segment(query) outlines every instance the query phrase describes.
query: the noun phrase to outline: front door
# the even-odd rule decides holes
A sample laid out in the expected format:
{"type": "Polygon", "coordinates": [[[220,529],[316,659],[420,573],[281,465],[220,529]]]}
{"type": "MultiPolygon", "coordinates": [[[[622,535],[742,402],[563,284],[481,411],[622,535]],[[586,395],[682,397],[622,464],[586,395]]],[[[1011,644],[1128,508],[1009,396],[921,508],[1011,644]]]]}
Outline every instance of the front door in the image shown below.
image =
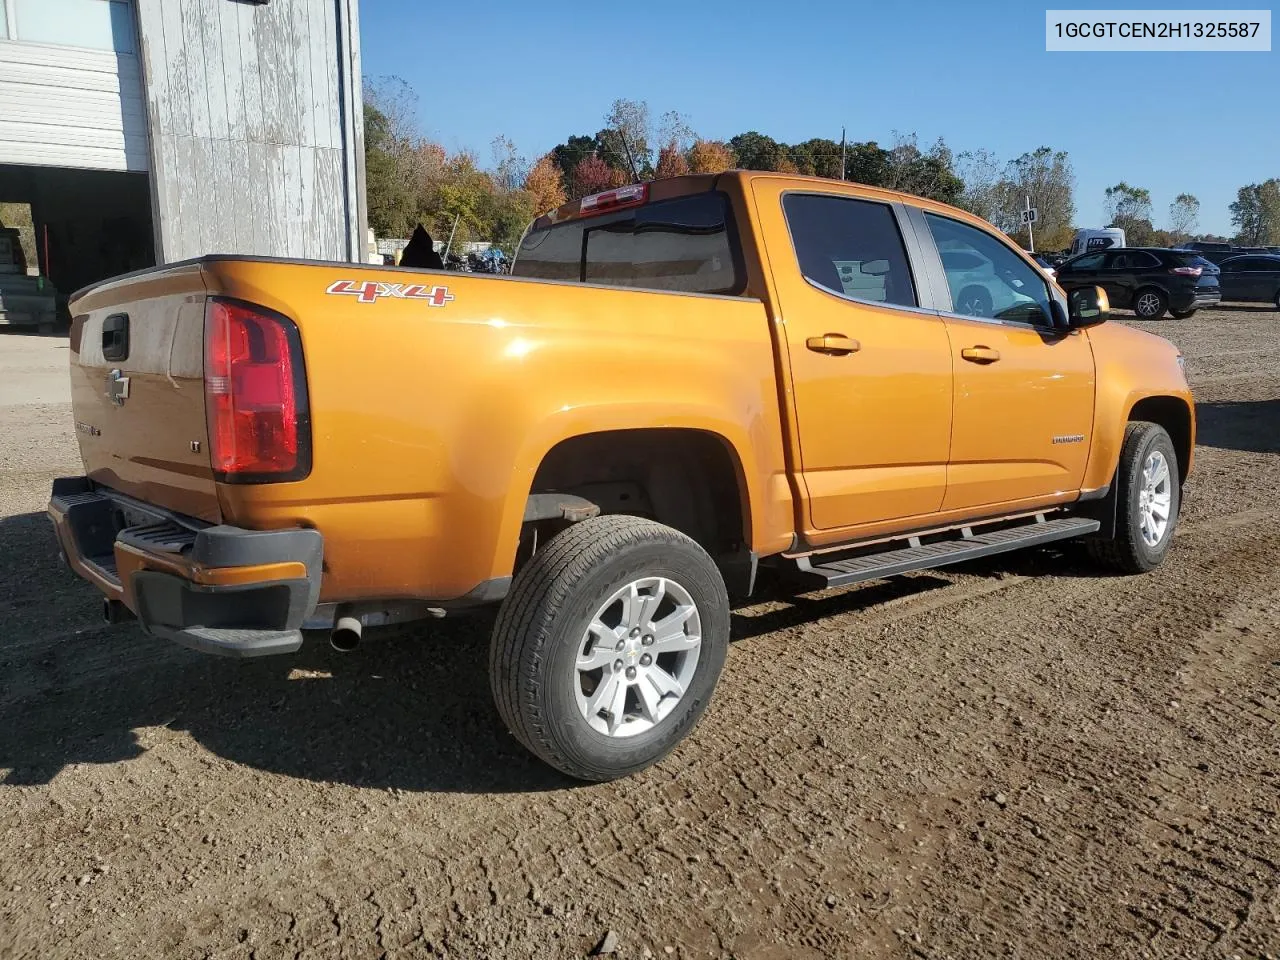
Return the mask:
{"type": "Polygon", "coordinates": [[[951,431],[952,361],[945,321],[932,312],[919,309],[918,283],[908,262],[897,211],[890,202],[860,198],[851,190],[788,190],[784,181],[763,177],[753,183],[764,237],[785,238],[769,252],[790,375],[800,468],[801,495],[808,500],[806,530],[833,531],[881,521],[930,516],[939,510],[944,496],[951,431]]]}
{"type": "Polygon", "coordinates": [[[1025,502],[1068,499],[1081,488],[1091,442],[1095,382],[1094,361],[1088,337],[1082,330],[1068,333],[1054,328],[1050,306],[1051,290],[1039,270],[990,232],[954,219],[926,212],[923,218],[936,244],[953,303],[946,317],[955,364],[953,430],[944,511],[991,507],[993,514],[1025,502]],[[974,315],[971,305],[976,301],[1008,305],[987,315],[974,315]],[[982,275],[986,297],[978,298],[972,289],[975,275],[982,275]],[[981,272],[971,268],[974,258],[987,264],[981,272]]]}

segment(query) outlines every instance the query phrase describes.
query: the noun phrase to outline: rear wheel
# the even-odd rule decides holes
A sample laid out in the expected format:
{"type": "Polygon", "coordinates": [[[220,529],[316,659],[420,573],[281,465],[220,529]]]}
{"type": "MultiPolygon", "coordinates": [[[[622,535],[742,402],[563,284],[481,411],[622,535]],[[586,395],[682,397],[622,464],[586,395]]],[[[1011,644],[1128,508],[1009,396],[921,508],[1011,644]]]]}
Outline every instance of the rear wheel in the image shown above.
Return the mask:
{"type": "Polygon", "coordinates": [[[1174,319],[1186,319],[1194,315],[1196,310],[1192,309],[1192,310],[1183,311],[1171,310],[1170,313],[1174,319]]]}
{"type": "Polygon", "coordinates": [[[612,515],[585,520],[559,533],[520,570],[498,617],[491,644],[491,681],[496,707],[515,738],[543,761],[578,780],[603,781],[638,772],[661,759],[692,730],[706,708],[724,663],[729,639],[729,604],[723,580],[713,561],[697,543],[671,528],[644,519],[612,515]]]}
{"type": "Polygon", "coordinates": [[[1156,320],[1161,318],[1165,315],[1168,305],[1167,296],[1157,288],[1146,288],[1138,291],[1134,299],[1134,312],[1140,318],[1146,320],[1156,320]]]}
{"type": "Polygon", "coordinates": [[[1116,530],[1112,538],[1086,540],[1091,555],[1098,561],[1121,572],[1132,574],[1148,572],[1162,563],[1171,545],[1180,505],[1180,481],[1178,464],[1172,440],[1162,426],[1148,422],[1132,422],[1127,426],[1117,474],[1116,530]]]}

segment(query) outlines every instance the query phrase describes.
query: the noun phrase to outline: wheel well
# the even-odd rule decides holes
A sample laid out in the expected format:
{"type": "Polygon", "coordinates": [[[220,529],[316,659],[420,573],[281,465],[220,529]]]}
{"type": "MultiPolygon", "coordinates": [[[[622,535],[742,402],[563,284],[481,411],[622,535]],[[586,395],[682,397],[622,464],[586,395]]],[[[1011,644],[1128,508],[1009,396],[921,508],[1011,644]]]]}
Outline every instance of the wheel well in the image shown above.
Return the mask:
{"type": "Polygon", "coordinates": [[[1146,398],[1137,402],[1129,413],[1129,421],[1147,421],[1159,424],[1168,432],[1173,442],[1179,465],[1179,475],[1185,482],[1191,459],[1191,412],[1184,400],[1174,397],[1162,396],[1146,398]]]}
{"type": "Polygon", "coordinates": [[[750,541],[749,514],[741,467],[731,446],[719,435],[696,430],[663,428],[611,431],[570,438],[556,445],[545,456],[536,473],[530,493],[572,493],[598,505],[602,514],[629,514],[647,517],[686,533],[717,559],[744,550],[750,541]]]}

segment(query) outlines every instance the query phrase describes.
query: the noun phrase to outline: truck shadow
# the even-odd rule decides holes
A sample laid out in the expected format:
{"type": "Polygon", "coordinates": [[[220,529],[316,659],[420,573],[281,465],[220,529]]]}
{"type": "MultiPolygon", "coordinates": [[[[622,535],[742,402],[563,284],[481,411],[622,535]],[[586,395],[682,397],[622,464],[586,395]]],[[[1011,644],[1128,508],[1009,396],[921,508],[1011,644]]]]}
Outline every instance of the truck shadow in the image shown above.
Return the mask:
{"type": "MultiPolygon", "coordinates": [[[[311,636],[296,655],[242,662],[202,656],[147,636],[134,624],[108,626],[100,622],[98,594],[64,568],[45,515],[33,513],[0,519],[0,581],[6,585],[0,604],[6,624],[0,639],[0,772],[0,784],[43,785],[69,765],[128,763],[169,740],[168,731],[187,731],[202,747],[227,760],[263,770],[315,781],[429,792],[504,792],[561,789],[575,784],[532,758],[505,730],[491,703],[488,682],[489,616],[449,619],[418,626],[366,631],[366,642],[352,655],[331,650],[324,635],[311,636]]],[[[754,615],[734,614],[734,641],[935,588],[947,582],[929,574],[826,595],[798,596],[780,583],[765,582],[752,604],[754,615]]]]}
{"type": "Polygon", "coordinates": [[[183,730],[217,756],[256,768],[313,780],[420,791],[471,792],[535,791],[562,788],[572,783],[529,756],[503,727],[492,706],[487,682],[488,620],[445,620],[392,637],[373,630],[357,654],[332,651],[325,637],[309,637],[298,655],[243,662],[206,657],[144,635],[135,623],[108,627],[99,620],[100,597],[62,566],[47,518],[35,513],[0,519],[0,613],[0,772],[0,784],[45,784],[70,764],[110,764],[133,760],[167,739],[167,730],[183,730]]]}
{"type": "Polygon", "coordinates": [[[1280,399],[1257,401],[1219,402],[1197,403],[1197,444],[1208,447],[1254,453],[1280,453],[1280,399]]]}

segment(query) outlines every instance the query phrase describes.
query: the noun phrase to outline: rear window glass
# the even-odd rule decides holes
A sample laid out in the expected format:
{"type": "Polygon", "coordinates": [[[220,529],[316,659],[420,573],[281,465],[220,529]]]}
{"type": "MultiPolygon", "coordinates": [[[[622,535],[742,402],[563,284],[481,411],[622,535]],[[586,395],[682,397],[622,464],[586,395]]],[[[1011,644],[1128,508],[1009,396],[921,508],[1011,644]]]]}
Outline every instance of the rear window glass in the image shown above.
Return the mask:
{"type": "Polygon", "coordinates": [[[513,276],[695,293],[738,294],[744,287],[728,200],[722,192],[709,192],[649,204],[604,215],[582,218],[530,232],[522,243],[512,272],[513,276]]]}

